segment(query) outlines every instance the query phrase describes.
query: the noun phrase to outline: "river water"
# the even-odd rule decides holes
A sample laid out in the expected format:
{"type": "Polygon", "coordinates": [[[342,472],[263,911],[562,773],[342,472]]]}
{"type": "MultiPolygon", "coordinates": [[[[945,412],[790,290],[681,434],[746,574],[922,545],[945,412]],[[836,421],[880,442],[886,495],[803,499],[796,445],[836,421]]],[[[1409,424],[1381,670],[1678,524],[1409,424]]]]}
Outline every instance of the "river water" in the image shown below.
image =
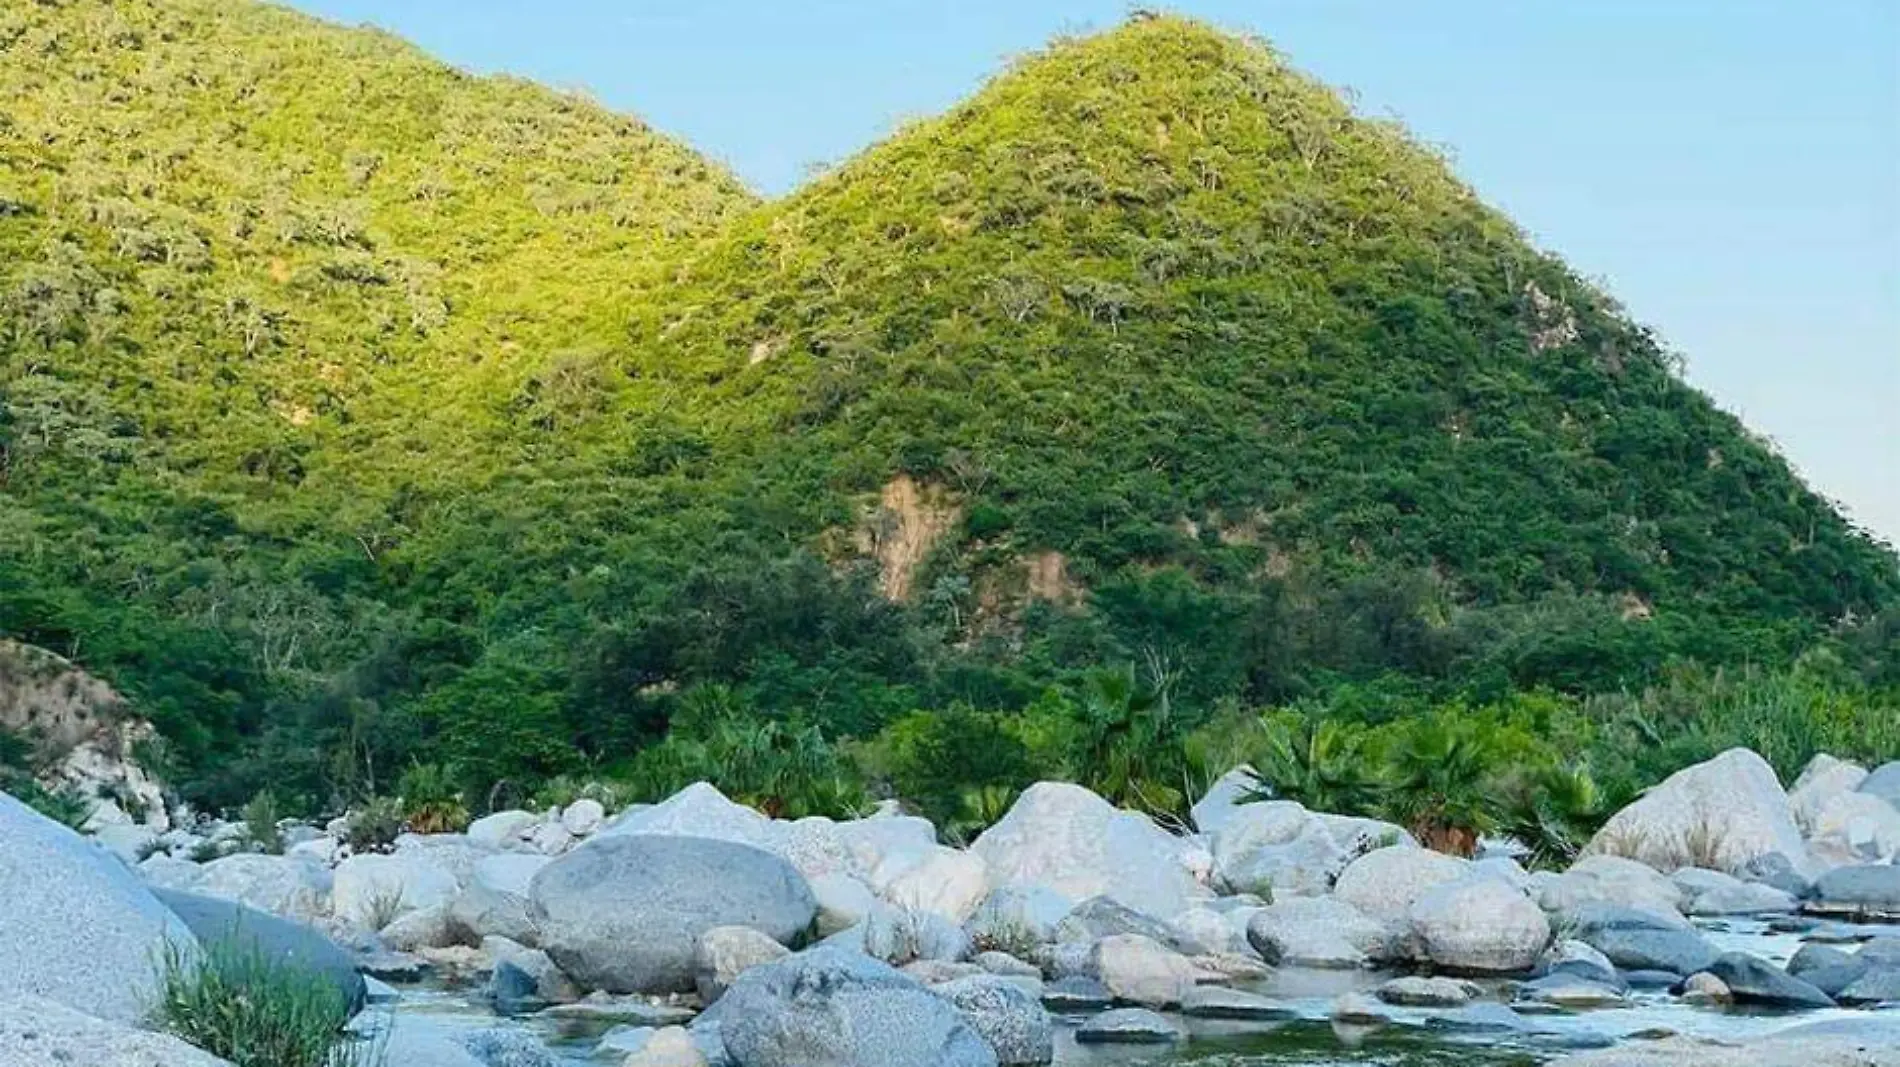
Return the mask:
{"type": "MultiPolygon", "coordinates": [[[[1633,992],[1628,1006],[1579,1012],[1509,1012],[1510,982],[1489,984],[1491,998],[1463,1009],[1389,1008],[1391,1023],[1375,1028],[1341,1026],[1330,1021],[1331,1002],[1345,992],[1372,990],[1391,973],[1281,969],[1266,979],[1237,986],[1276,999],[1288,1014],[1285,1020],[1255,1022],[1173,1019],[1190,1034],[1187,1042],[1170,1046],[1079,1046],[1071,1036],[1081,1017],[1061,1018],[1056,1063],[1060,1067],[1436,1067],[1534,1067],[1580,1050],[1607,1047],[1672,1034],[1739,1040],[1831,1018],[1865,1018],[1869,1013],[1845,1009],[1784,1013],[1689,1005],[1661,990],[1633,992]]],[[[600,1036],[612,1023],[579,1024],[539,1016],[502,1023],[473,995],[418,986],[403,989],[395,1008],[399,1023],[452,1028],[522,1026],[536,1032],[575,1067],[617,1064],[621,1056],[602,1058],[596,1050],[600,1036]]],[[[1804,941],[1801,935],[1773,931],[1761,922],[1742,921],[1704,925],[1705,932],[1718,949],[1744,951],[1783,965],[1804,941]]],[[[1857,931],[1839,927],[1823,939],[1850,940],[1857,931]]],[[[1886,927],[1880,933],[1900,936],[1900,927],[1886,927]]]]}

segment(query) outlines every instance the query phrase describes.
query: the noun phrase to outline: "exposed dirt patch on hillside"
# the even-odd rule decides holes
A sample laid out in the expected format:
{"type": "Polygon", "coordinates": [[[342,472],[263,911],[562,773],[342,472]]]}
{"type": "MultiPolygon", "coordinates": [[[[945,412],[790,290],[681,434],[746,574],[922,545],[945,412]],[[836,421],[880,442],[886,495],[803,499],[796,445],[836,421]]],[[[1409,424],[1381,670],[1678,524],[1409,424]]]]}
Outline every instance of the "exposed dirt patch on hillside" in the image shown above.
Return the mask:
{"type": "Polygon", "coordinates": [[[961,521],[962,508],[940,487],[919,483],[907,474],[900,474],[883,487],[879,506],[859,538],[862,551],[875,557],[879,566],[879,587],[885,597],[895,602],[908,601],[914,590],[916,575],[931,552],[961,521]]]}

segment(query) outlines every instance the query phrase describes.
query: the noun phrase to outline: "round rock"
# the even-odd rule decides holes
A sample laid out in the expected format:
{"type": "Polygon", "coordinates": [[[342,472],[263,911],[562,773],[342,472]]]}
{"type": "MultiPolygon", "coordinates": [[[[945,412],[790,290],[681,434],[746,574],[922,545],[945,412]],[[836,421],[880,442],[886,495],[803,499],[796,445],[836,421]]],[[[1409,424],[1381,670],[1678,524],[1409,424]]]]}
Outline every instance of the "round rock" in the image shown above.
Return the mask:
{"type": "Polygon", "coordinates": [[[795,941],[811,926],[817,907],[804,878],[782,858],[749,846],[706,838],[632,835],[600,838],[556,860],[535,876],[530,888],[531,914],[545,949],[566,974],[585,987],[620,993],[680,992],[694,989],[695,954],[700,937],[716,926],[749,926],[783,945],[795,941]]]}

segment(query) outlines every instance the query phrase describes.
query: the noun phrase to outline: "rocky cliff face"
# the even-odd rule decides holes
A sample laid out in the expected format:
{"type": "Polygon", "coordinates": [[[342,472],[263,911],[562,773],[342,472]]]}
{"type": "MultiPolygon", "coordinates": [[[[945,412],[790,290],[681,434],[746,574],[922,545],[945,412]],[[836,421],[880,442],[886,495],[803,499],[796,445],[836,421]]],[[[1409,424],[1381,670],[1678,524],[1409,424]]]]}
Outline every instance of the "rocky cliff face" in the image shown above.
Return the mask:
{"type": "Polygon", "coordinates": [[[33,768],[44,786],[73,790],[96,805],[88,822],[100,825],[123,821],[142,822],[162,830],[168,820],[160,784],[133,758],[136,748],[157,736],[149,723],[135,716],[125,699],[108,684],[55,653],[17,641],[0,639],[0,730],[21,738],[31,746],[33,768]]]}

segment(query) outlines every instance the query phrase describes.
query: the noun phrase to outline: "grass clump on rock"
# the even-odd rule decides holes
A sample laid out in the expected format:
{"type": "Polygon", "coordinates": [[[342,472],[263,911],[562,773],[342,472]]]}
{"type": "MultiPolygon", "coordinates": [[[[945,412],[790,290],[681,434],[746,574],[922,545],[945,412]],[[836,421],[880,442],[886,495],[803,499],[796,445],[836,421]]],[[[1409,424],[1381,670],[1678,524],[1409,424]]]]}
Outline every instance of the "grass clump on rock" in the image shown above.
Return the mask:
{"type": "Polygon", "coordinates": [[[160,961],[159,995],[153,1025],[240,1067],[380,1067],[383,1057],[378,1044],[360,1042],[344,1030],[351,1014],[343,994],[322,975],[272,957],[248,945],[208,945],[195,956],[170,947],[160,961]]]}

